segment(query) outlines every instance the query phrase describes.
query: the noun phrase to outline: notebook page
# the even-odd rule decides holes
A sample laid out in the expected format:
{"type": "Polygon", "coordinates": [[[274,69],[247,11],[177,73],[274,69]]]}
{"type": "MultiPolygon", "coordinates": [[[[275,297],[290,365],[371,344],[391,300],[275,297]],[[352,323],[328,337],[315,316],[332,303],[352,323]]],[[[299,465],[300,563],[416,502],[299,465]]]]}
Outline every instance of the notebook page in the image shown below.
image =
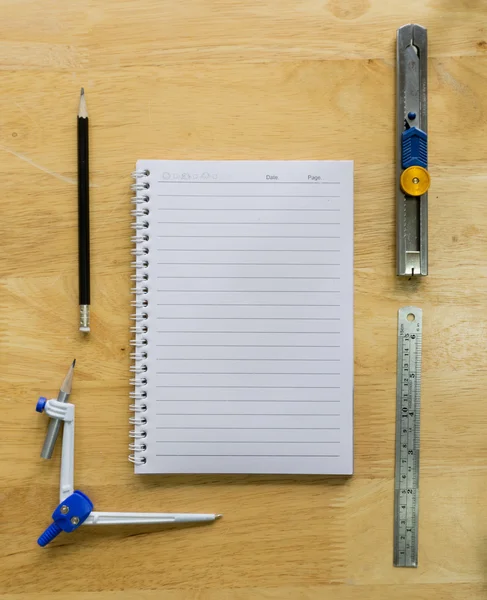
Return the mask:
{"type": "Polygon", "coordinates": [[[353,469],[353,163],[348,161],[141,161],[137,162],[137,170],[148,169],[149,203],[148,332],[146,438],[145,464],[136,466],[136,473],[238,473],[351,474],[353,469]]]}

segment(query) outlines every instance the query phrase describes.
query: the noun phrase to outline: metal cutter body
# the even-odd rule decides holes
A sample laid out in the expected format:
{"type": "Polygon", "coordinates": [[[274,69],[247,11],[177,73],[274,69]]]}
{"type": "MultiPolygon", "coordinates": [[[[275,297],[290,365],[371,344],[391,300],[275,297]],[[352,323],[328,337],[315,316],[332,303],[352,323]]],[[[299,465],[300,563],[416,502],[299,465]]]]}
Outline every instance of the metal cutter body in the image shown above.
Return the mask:
{"type": "Polygon", "coordinates": [[[417,24],[409,24],[400,28],[397,33],[397,163],[396,184],[397,212],[397,275],[404,276],[428,275],[428,190],[430,182],[427,151],[427,30],[417,24]]]}

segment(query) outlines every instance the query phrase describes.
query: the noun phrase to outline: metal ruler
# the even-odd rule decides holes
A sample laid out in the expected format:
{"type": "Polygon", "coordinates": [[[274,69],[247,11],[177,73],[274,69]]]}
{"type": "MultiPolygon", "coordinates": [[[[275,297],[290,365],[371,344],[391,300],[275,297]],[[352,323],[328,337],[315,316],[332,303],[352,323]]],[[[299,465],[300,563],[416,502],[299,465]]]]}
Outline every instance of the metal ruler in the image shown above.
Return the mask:
{"type": "Polygon", "coordinates": [[[415,24],[402,26],[397,32],[397,144],[396,167],[397,275],[405,276],[428,275],[428,191],[430,184],[430,176],[428,170],[427,143],[427,29],[415,24]]]}
{"type": "Polygon", "coordinates": [[[409,306],[399,309],[398,319],[397,380],[396,403],[396,449],[394,527],[394,567],[418,567],[418,518],[419,484],[420,434],[420,402],[422,339],[422,310],[416,307],[409,306]]]}

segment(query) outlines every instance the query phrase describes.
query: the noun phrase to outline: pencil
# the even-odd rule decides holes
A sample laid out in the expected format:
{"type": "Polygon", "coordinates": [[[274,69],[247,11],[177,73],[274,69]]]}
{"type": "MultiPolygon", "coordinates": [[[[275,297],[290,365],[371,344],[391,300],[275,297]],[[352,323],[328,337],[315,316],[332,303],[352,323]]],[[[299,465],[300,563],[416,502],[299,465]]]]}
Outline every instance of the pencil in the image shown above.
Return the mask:
{"type": "Polygon", "coordinates": [[[78,237],[79,287],[79,294],[80,316],[79,331],[90,332],[90,249],[89,226],[89,140],[88,127],[89,123],[87,107],[83,88],[81,88],[77,125],[78,145],[78,237]]]}
{"type": "MultiPolygon", "coordinates": [[[[48,427],[44,444],[41,453],[40,457],[47,459],[51,458],[61,425],[61,420],[55,418],[51,418],[48,427]]],[[[72,387],[73,376],[76,360],[74,359],[62,384],[57,398],[58,402],[67,402],[71,393],[72,387]]]]}

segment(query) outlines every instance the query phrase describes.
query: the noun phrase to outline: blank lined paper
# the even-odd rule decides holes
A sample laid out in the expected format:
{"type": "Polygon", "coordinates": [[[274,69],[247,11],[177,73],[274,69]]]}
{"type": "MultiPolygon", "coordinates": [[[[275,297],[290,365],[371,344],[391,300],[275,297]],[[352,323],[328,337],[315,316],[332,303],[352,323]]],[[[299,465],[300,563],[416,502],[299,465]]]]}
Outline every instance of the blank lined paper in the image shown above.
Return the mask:
{"type": "Polygon", "coordinates": [[[149,187],[138,192],[140,198],[147,194],[149,214],[137,218],[139,223],[147,221],[147,267],[139,272],[146,275],[147,353],[144,391],[147,423],[139,427],[146,432],[144,463],[136,466],[136,473],[264,473],[351,474],[353,469],[353,163],[346,161],[141,161],[137,162],[137,170],[150,172],[143,180],[149,187]]]}

